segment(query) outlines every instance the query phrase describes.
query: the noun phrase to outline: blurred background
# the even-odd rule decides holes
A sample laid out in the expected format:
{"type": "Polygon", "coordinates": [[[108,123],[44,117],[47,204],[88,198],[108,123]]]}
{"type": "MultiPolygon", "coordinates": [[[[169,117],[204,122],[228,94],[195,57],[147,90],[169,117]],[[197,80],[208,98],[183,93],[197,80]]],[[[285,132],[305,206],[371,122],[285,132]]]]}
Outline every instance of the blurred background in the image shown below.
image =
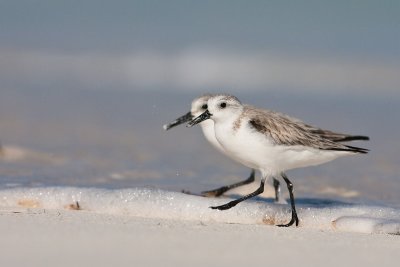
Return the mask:
{"type": "Polygon", "coordinates": [[[321,166],[289,171],[299,198],[337,199],[348,202],[375,203],[398,206],[400,202],[399,118],[400,112],[400,1],[196,1],[60,1],[0,1],[0,142],[0,187],[39,186],[90,186],[112,188],[147,186],[172,190],[189,190],[197,193],[246,178],[250,170],[223,157],[205,141],[198,126],[188,129],[183,126],[164,132],[162,125],[189,111],[191,100],[204,93],[224,92],[236,95],[242,102],[283,112],[323,128],[345,133],[368,135],[371,141],[353,145],[372,149],[369,155],[343,158],[321,166]]]}

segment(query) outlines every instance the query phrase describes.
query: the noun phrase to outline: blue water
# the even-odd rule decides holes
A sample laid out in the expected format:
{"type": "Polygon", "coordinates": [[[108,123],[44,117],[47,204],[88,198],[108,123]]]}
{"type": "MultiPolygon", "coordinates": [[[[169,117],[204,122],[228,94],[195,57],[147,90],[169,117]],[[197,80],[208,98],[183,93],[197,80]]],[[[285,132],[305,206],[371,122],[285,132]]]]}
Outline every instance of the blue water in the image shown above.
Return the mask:
{"type": "MultiPolygon", "coordinates": [[[[167,90],[156,92],[135,91],[44,88],[16,90],[2,90],[0,100],[0,141],[4,148],[0,161],[0,188],[56,186],[93,187],[113,189],[145,186],[176,191],[187,190],[195,193],[241,180],[248,176],[249,170],[223,157],[208,144],[202,136],[199,127],[187,128],[182,126],[167,132],[162,130],[162,125],[187,112],[191,101],[198,93],[167,90]],[[11,160],[6,154],[10,148],[25,151],[23,156],[11,160]]],[[[383,97],[363,95],[328,95],[305,93],[261,92],[255,93],[243,91],[237,95],[243,102],[283,112],[323,128],[346,133],[368,135],[372,141],[353,143],[354,145],[370,149],[370,153],[366,155],[343,158],[320,166],[288,171],[295,187],[296,197],[300,199],[332,199],[349,203],[372,203],[400,207],[400,164],[398,135],[400,131],[399,122],[400,108],[398,104],[400,97],[383,97]]]]}

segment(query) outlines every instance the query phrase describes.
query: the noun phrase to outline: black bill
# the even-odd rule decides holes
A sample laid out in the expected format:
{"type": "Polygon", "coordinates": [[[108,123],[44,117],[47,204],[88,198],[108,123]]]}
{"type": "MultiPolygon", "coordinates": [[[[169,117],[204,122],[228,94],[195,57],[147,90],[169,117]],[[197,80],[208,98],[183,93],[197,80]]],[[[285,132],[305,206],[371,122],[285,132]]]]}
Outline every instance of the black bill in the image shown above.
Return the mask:
{"type": "Polygon", "coordinates": [[[200,123],[205,120],[209,119],[212,115],[207,109],[206,111],[197,117],[192,120],[188,123],[187,127],[191,127],[199,123],[200,123]]]}
{"type": "Polygon", "coordinates": [[[163,129],[165,130],[169,130],[169,129],[174,127],[191,120],[193,117],[191,113],[192,112],[188,112],[188,113],[178,118],[174,121],[168,124],[163,125],[163,129]]]}

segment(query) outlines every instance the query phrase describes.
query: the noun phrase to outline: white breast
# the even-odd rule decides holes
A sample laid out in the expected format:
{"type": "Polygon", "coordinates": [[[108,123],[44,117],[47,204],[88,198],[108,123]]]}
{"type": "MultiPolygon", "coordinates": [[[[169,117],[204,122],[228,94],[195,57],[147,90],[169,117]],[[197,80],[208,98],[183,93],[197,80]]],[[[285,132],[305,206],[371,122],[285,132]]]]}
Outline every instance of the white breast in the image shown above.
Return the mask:
{"type": "Polygon", "coordinates": [[[213,121],[209,119],[202,122],[200,124],[201,127],[204,135],[208,142],[210,143],[218,150],[222,153],[228,156],[229,156],[221,145],[218,141],[215,136],[214,123],[213,121]]]}
{"type": "Polygon", "coordinates": [[[232,130],[232,123],[218,123],[215,127],[215,134],[218,141],[229,155],[231,157],[237,161],[251,168],[260,169],[263,164],[272,165],[272,162],[266,162],[273,158],[269,154],[273,145],[269,140],[262,135],[249,129],[245,125],[236,130],[232,130]]]}

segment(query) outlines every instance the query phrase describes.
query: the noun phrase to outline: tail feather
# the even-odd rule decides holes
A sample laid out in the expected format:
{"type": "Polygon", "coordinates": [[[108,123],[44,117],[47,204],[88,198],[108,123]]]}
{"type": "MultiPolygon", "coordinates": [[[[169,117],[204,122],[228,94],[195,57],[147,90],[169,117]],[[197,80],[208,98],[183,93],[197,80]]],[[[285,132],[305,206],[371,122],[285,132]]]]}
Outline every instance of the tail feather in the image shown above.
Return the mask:
{"type": "Polygon", "coordinates": [[[367,141],[371,139],[367,136],[362,136],[356,135],[358,136],[348,136],[334,140],[336,142],[343,142],[359,140],[367,141]]]}
{"type": "Polygon", "coordinates": [[[371,150],[362,148],[350,146],[345,145],[347,146],[344,146],[344,148],[330,148],[325,150],[345,151],[350,152],[364,154],[366,154],[371,150]]]}

